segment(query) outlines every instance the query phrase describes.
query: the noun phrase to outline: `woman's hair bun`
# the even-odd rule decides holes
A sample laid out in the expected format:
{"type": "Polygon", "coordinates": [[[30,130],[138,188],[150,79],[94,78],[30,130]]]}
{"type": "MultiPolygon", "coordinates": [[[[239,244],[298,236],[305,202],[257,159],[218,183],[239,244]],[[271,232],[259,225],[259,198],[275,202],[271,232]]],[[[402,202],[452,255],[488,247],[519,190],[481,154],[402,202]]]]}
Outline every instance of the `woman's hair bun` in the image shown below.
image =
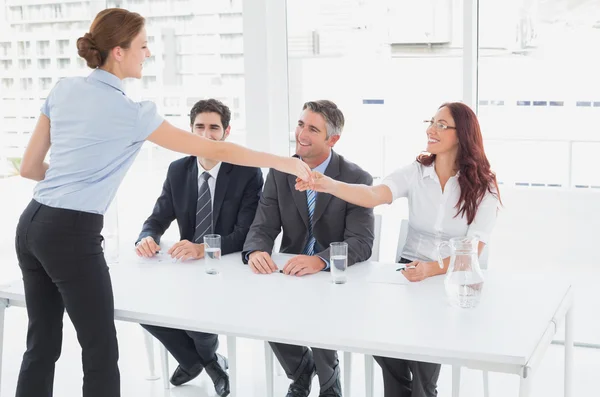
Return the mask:
{"type": "Polygon", "coordinates": [[[86,33],[84,36],[79,38],[77,42],[78,55],[86,60],[88,67],[94,69],[102,65],[103,61],[99,49],[97,48],[92,36],[90,33],[86,33]]]}

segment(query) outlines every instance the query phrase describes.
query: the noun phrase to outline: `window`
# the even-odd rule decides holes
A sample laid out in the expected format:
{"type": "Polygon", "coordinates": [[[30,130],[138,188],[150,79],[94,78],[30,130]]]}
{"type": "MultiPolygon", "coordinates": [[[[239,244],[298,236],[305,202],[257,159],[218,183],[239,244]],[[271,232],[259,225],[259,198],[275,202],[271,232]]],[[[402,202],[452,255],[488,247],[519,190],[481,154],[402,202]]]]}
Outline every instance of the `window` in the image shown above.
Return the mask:
{"type": "Polygon", "coordinates": [[[1,81],[1,86],[3,90],[9,90],[13,88],[14,84],[14,79],[10,78],[2,78],[1,81]]]}
{"type": "Polygon", "coordinates": [[[33,79],[31,78],[22,78],[18,81],[20,81],[20,89],[26,91],[28,91],[32,89],[33,87],[33,79]]]}
{"type": "Polygon", "coordinates": [[[20,59],[19,62],[19,69],[22,70],[26,70],[31,68],[32,63],[31,59],[20,59]]]}
{"type": "Polygon", "coordinates": [[[66,55],[68,50],[70,49],[69,42],[69,40],[57,40],[56,43],[57,51],[58,55],[66,55]]]}
{"type": "Polygon", "coordinates": [[[222,54],[231,53],[238,54],[243,52],[243,34],[221,34],[220,37],[220,44],[219,44],[222,54]]]}
{"type": "Polygon", "coordinates": [[[142,79],[142,84],[144,89],[150,89],[155,85],[156,81],[156,77],[154,76],[143,76],[142,79]]]}
{"type": "Polygon", "coordinates": [[[11,55],[11,48],[12,46],[10,42],[0,42],[0,56],[7,56],[11,55]]]}
{"type": "Polygon", "coordinates": [[[38,59],[38,68],[42,70],[50,69],[51,61],[50,59],[38,59]]]}
{"type": "Polygon", "coordinates": [[[431,117],[443,102],[462,99],[462,6],[453,2],[426,0],[415,2],[389,2],[387,7],[382,7],[379,0],[287,0],[288,56],[288,74],[290,114],[291,153],[295,152],[293,133],[304,102],[319,99],[331,99],[342,109],[346,118],[345,128],[336,149],[371,173],[375,178],[380,178],[401,166],[410,163],[425,146],[423,119],[431,117]],[[370,145],[364,144],[367,135],[370,145]]]}
{"type": "Polygon", "coordinates": [[[57,61],[58,69],[67,69],[70,67],[71,61],[69,58],[58,58],[57,61]]]}
{"type": "Polygon", "coordinates": [[[39,79],[39,88],[42,90],[48,90],[52,88],[52,79],[50,78],[45,77],[39,79]]]}
{"type": "MultiPolygon", "coordinates": [[[[157,105],[160,113],[174,125],[189,131],[189,110],[198,98],[222,97],[238,121],[232,127],[231,142],[245,143],[245,130],[243,44],[240,2],[216,1],[131,0],[85,1],[59,1],[10,1],[0,9],[0,134],[0,162],[4,162],[8,154],[20,157],[25,149],[22,145],[7,152],[3,145],[10,130],[22,136],[33,129],[46,95],[61,78],[76,75],[88,75],[91,71],[76,53],[75,40],[89,30],[91,18],[101,11],[98,5],[109,7],[120,6],[145,16],[150,50],[153,55],[144,65],[143,79],[127,81],[125,85],[128,96],[137,101],[150,97],[157,105]],[[222,36],[221,13],[238,14],[226,20],[236,43],[226,53],[237,57],[235,67],[231,72],[220,70],[222,36]],[[220,85],[228,73],[234,76],[236,84],[220,85]],[[15,126],[5,122],[7,116],[14,116],[15,126]]],[[[128,208],[137,207],[140,211],[124,211],[120,213],[121,238],[126,239],[138,230],[146,216],[151,212],[170,162],[182,156],[151,144],[145,144],[122,185],[117,198],[128,208]],[[151,182],[140,187],[137,181],[143,179],[150,169],[156,177],[151,182]]],[[[14,224],[4,223],[0,226],[0,252],[13,252],[9,236],[14,234],[14,224]]],[[[32,196],[30,187],[14,182],[9,188],[23,203],[32,196]]],[[[6,206],[0,205],[0,219],[5,220],[6,206]]],[[[7,168],[0,164],[0,181],[5,177],[3,173],[7,168]]],[[[0,275],[5,270],[0,266],[0,275]]]]}
{"type": "Polygon", "coordinates": [[[568,13],[554,2],[530,2],[524,7],[495,0],[482,3],[480,10],[480,79],[479,110],[482,124],[485,128],[486,146],[492,155],[500,178],[507,185],[534,185],[570,187],[595,185],[598,179],[588,170],[595,169],[594,156],[584,155],[586,147],[593,148],[600,139],[600,134],[588,124],[600,114],[600,98],[596,67],[600,64],[587,49],[600,45],[600,29],[584,17],[586,8],[582,7],[568,13]],[[511,119],[510,129],[497,121],[511,119]],[[520,162],[514,161],[515,153],[519,153],[520,162]],[[511,76],[505,79],[498,76],[511,76]]]}
{"type": "Polygon", "coordinates": [[[47,56],[49,53],[50,46],[50,42],[48,41],[38,41],[37,44],[37,55],[40,56],[47,56]]]}
{"type": "Polygon", "coordinates": [[[17,44],[18,51],[18,55],[21,56],[26,56],[30,55],[30,51],[31,43],[28,41],[19,41],[17,44]]]}
{"type": "Polygon", "coordinates": [[[9,8],[10,18],[15,21],[19,21],[23,20],[23,7],[19,6],[14,6],[9,8]]]}
{"type": "Polygon", "coordinates": [[[597,345],[600,341],[598,334],[592,331],[598,327],[596,308],[592,303],[598,301],[597,287],[588,281],[598,277],[597,256],[595,249],[598,219],[596,205],[600,185],[596,156],[600,146],[600,135],[593,122],[600,114],[600,85],[597,76],[599,61],[591,49],[600,46],[600,32],[596,19],[599,1],[582,2],[544,1],[509,2],[492,0],[479,3],[479,114],[486,150],[501,182],[506,201],[502,222],[511,226],[494,231],[496,258],[505,262],[509,270],[521,265],[529,271],[548,271],[553,263],[569,263],[569,270],[578,295],[575,341],[597,345]]]}
{"type": "Polygon", "coordinates": [[[220,14],[220,27],[221,27],[220,31],[223,33],[242,33],[243,29],[243,23],[242,14],[230,14],[220,14]]]}
{"type": "Polygon", "coordinates": [[[8,70],[12,67],[13,63],[13,61],[11,60],[0,60],[0,70],[8,70]]]}

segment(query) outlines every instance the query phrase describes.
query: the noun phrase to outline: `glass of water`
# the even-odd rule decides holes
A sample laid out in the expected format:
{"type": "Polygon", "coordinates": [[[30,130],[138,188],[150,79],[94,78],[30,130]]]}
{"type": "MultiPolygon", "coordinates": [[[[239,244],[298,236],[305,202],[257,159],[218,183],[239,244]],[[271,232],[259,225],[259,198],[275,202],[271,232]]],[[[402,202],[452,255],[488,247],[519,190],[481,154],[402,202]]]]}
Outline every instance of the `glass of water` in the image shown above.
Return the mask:
{"type": "Polygon", "coordinates": [[[221,235],[212,234],[204,236],[205,252],[205,260],[207,265],[206,269],[206,273],[213,275],[218,274],[217,265],[221,258],[221,235]]]}
{"type": "Polygon", "coordinates": [[[332,277],[333,283],[338,284],[344,284],[347,280],[347,276],[346,272],[347,268],[347,259],[348,247],[347,243],[343,242],[335,242],[330,244],[330,270],[332,277]]]}

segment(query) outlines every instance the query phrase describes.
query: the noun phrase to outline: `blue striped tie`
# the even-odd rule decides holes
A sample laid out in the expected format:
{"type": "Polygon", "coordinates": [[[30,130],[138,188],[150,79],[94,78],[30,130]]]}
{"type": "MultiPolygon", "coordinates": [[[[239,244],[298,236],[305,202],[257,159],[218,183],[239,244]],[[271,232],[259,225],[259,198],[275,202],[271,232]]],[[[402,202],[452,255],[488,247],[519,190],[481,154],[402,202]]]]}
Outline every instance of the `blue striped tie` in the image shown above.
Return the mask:
{"type": "Polygon", "coordinates": [[[309,219],[309,228],[308,226],[309,238],[307,244],[303,252],[304,255],[308,255],[310,256],[314,255],[314,249],[316,240],[313,234],[313,216],[315,208],[316,199],[316,195],[315,191],[311,190],[306,190],[309,219]]]}
{"type": "Polygon", "coordinates": [[[194,243],[203,243],[202,239],[206,234],[210,234],[212,231],[212,204],[211,195],[208,182],[211,176],[208,172],[204,172],[201,177],[204,181],[199,189],[196,212],[196,225],[193,240],[194,243]]]}

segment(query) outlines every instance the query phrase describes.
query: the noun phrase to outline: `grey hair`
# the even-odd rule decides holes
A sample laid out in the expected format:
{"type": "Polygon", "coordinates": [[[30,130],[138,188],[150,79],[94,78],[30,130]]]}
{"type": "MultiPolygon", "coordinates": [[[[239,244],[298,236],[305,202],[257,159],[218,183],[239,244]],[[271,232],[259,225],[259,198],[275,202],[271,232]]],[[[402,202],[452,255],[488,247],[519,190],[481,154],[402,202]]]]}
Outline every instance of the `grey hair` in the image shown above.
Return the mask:
{"type": "Polygon", "coordinates": [[[303,105],[303,110],[309,109],[312,112],[320,114],[325,120],[327,130],[326,135],[327,139],[337,135],[337,136],[341,135],[345,121],[342,111],[337,106],[334,102],[327,100],[320,100],[307,102],[303,105]]]}

